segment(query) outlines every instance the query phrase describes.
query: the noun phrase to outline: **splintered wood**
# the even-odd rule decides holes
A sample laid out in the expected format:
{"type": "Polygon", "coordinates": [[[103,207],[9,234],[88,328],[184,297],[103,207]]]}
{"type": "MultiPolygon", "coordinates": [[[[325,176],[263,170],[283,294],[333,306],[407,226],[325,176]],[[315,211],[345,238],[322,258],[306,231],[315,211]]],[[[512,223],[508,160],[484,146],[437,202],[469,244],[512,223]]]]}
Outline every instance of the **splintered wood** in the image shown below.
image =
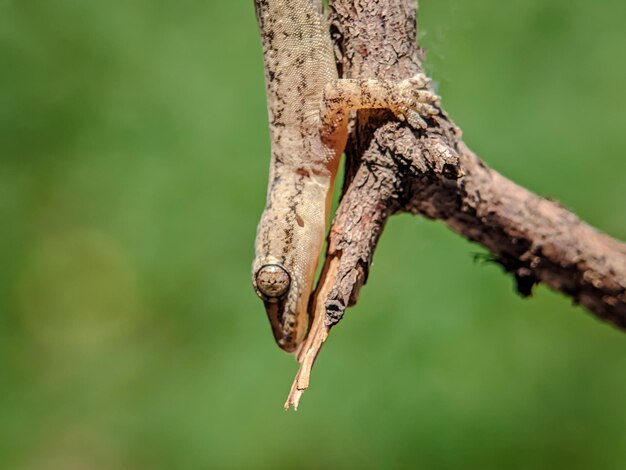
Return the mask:
{"type": "Polygon", "coordinates": [[[305,341],[298,352],[297,359],[300,364],[299,368],[284,406],[286,410],[292,407],[297,410],[301,397],[309,385],[312,368],[321,349],[328,336],[330,328],[326,320],[326,300],[336,281],[339,263],[338,255],[328,255],[311,308],[312,312],[312,320],[310,330],[305,341]]]}

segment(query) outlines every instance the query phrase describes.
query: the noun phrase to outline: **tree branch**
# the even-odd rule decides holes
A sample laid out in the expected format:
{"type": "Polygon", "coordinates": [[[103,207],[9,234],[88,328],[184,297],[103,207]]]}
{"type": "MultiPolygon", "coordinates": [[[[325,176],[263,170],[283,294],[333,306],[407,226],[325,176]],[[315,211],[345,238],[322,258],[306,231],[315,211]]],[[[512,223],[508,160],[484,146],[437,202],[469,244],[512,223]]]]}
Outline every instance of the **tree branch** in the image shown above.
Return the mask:
{"type": "MultiPolygon", "coordinates": [[[[307,388],[312,365],[332,326],[341,320],[346,308],[356,302],[360,288],[365,282],[376,246],[387,219],[392,214],[408,212],[443,221],[455,232],[485,247],[496,262],[515,277],[520,295],[529,296],[534,285],[540,282],[568,296],[585,307],[594,315],[622,329],[626,329],[626,244],[599,232],[553,201],[538,196],[508,180],[484,164],[461,140],[461,132],[442,109],[440,115],[429,120],[429,129],[417,133],[384,112],[360,112],[346,151],[347,163],[343,195],[329,234],[329,244],[323,272],[312,306],[313,322],[310,333],[298,357],[301,367],[286,404],[296,407],[303,391],[307,388]]],[[[422,70],[422,53],[416,43],[416,5],[414,0],[331,0],[331,29],[338,52],[338,63],[341,75],[347,78],[372,77],[394,79],[409,77],[422,70]]]]}

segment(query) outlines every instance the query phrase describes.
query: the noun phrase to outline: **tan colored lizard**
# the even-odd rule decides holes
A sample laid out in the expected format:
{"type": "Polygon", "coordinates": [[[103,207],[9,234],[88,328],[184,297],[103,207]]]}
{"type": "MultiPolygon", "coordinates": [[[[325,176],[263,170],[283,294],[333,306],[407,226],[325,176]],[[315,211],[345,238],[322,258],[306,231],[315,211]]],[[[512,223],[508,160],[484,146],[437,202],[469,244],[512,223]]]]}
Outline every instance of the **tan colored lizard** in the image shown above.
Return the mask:
{"type": "Polygon", "coordinates": [[[284,351],[295,352],[306,336],[309,325],[308,302],[323,244],[334,182],[340,157],[346,144],[350,112],[359,109],[387,108],[416,128],[426,128],[426,123],[423,118],[437,113],[438,97],[428,89],[429,82],[423,74],[399,82],[339,79],[331,40],[321,0],[254,0],[264,51],[266,89],[271,137],[271,161],[266,206],[257,230],[255,259],[253,265],[253,285],[258,295],[264,302],[276,342],[284,351]]]}

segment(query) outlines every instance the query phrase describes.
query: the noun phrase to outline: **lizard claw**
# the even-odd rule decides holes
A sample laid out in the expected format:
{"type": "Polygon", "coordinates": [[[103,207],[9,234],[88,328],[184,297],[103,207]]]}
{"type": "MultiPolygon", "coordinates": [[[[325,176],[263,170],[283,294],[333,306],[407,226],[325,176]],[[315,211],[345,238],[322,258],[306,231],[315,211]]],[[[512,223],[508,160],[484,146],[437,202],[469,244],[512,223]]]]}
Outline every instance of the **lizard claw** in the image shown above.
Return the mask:
{"type": "Polygon", "coordinates": [[[417,129],[422,129],[424,130],[428,128],[427,122],[423,119],[419,113],[413,110],[409,110],[407,113],[406,120],[412,128],[417,129]]]}

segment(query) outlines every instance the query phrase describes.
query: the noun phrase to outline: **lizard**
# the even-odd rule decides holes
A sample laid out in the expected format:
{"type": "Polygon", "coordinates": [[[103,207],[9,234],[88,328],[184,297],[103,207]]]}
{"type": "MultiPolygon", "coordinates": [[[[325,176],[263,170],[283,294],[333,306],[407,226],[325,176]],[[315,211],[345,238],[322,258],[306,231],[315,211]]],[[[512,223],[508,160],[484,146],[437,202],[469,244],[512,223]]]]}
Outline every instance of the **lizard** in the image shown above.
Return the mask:
{"type": "Polygon", "coordinates": [[[438,113],[439,98],[430,89],[430,82],[423,73],[400,81],[348,79],[339,78],[328,24],[321,0],[253,0],[263,48],[266,92],[270,131],[271,155],[266,204],[257,229],[252,276],[253,287],[263,302],[278,346],[287,352],[296,353],[306,336],[310,323],[308,305],[325,235],[333,189],[339,162],[347,141],[350,112],[362,109],[389,109],[401,120],[406,120],[414,129],[427,128],[425,118],[438,113]]]}

